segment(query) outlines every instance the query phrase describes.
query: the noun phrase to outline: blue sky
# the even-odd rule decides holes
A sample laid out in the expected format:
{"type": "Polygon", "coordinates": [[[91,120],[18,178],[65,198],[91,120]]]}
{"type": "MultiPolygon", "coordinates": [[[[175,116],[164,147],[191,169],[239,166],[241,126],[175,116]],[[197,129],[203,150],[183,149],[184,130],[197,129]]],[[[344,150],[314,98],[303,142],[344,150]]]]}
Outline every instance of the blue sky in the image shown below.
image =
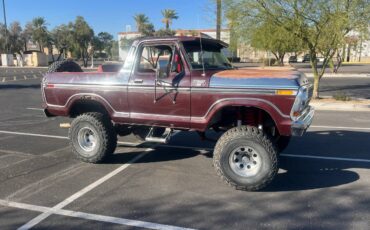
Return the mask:
{"type": "MultiPolygon", "coordinates": [[[[8,26],[13,21],[19,21],[23,26],[29,21],[38,16],[44,17],[48,23],[49,30],[58,25],[72,21],[79,15],[84,17],[96,33],[103,31],[107,31],[117,37],[117,33],[125,31],[126,25],[132,25],[132,31],[136,30],[133,15],[140,13],[146,14],[154,25],[156,29],[163,28],[161,21],[162,17],[161,12],[162,9],[175,9],[178,13],[179,19],[174,21],[172,25],[172,29],[199,29],[214,28],[214,24],[213,0],[135,0],[58,0],[5,0],[6,6],[8,26]]],[[[2,5],[1,6],[1,16],[0,21],[3,22],[2,5]]]]}

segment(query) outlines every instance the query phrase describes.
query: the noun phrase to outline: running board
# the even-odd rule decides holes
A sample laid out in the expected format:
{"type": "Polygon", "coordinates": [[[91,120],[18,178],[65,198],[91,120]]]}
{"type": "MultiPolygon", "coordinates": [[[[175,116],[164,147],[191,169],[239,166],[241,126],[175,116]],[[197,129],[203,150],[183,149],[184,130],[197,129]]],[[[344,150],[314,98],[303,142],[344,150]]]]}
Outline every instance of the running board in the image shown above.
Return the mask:
{"type": "Polygon", "coordinates": [[[154,128],[152,127],[149,132],[145,139],[145,141],[150,142],[158,143],[167,144],[170,139],[173,132],[173,130],[168,128],[166,128],[166,131],[162,135],[161,137],[157,137],[153,136],[153,134],[154,128]]]}

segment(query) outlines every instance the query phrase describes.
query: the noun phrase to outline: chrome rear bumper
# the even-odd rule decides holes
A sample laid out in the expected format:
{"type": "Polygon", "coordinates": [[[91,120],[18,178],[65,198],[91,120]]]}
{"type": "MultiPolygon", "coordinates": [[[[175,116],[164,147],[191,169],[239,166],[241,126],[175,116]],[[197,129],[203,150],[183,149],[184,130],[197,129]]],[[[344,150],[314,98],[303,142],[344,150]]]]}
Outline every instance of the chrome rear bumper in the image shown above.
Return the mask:
{"type": "Polygon", "coordinates": [[[292,122],[291,131],[292,136],[302,136],[309,127],[311,125],[314,115],[315,110],[314,109],[313,107],[309,106],[301,116],[296,120],[292,122]]]}

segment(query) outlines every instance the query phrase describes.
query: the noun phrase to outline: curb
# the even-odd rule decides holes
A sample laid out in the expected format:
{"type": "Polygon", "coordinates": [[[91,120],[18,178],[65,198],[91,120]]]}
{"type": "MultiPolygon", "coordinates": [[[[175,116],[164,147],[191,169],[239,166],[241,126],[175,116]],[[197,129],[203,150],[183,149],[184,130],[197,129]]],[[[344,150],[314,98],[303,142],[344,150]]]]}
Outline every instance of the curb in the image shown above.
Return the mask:
{"type": "Polygon", "coordinates": [[[366,104],[359,104],[348,102],[322,102],[312,101],[311,100],[310,105],[313,106],[316,110],[321,111],[319,110],[326,111],[369,111],[370,113],[370,102],[366,104]]]}
{"type": "MultiPolygon", "coordinates": [[[[333,73],[325,73],[323,77],[326,78],[337,78],[335,77],[342,78],[348,77],[351,78],[355,77],[362,78],[370,78],[370,73],[338,73],[337,74],[333,73]]],[[[304,73],[306,77],[312,78],[314,77],[312,73],[304,73]]]]}

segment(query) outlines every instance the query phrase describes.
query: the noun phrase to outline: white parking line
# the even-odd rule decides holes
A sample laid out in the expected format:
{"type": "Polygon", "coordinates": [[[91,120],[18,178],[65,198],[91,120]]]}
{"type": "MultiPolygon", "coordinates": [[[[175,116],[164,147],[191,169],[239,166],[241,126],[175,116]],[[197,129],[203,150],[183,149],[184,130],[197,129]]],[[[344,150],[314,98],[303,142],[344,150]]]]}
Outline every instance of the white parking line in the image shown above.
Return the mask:
{"type": "Polygon", "coordinates": [[[370,163],[370,160],[366,159],[348,158],[330,157],[321,156],[305,155],[286,154],[280,154],[280,156],[288,157],[301,158],[319,159],[329,160],[344,161],[359,162],[370,163]]]}
{"type": "Polygon", "coordinates": [[[3,77],[2,80],[2,82],[5,82],[5,77],[3,77]]]}
{"type": "Polygon", "coordinates": [[[44,109],[40,108],[29,107],[25,109],[30,110],[44,111],[44,109]]]}
{"type": "Polygon", "coordinates": [[[15,75],[13,78],[13,79],[15,82],[17,78],[16,77],[15,75]]]}
{"type": "MultiPolygon", "coordinates": [[[[369,159],[351,158],[331,157],[321,156],[309,155],[287,154],[280,154],[280,156],[298,158],[310,158],[315,159],[332,160],[345,161],[349,161],[360,162],[369,163],[370,161],[369,159]]],[[[0,130],[0,133],[7,134],[17,135],[30,136],[42,137],[60,139],[69,139],[68,137],[64,136],[47,135],[43,134],[28,133],[20,132],[16,132],[0,130]]],[[[184,146],[172,145],[158,145],[156,146],[168,148],[187,149],[195,150],[200,151],[213,151],[213,148],[201,147],[184,146]]],[[[136,147],[141,143],[125,142],[118,142],[118,144],[126,145],[132,147],[136,147]]]]}
{"type": "Polygon", "coordinates": [[[59,211],[74,201],[100,185],[116,175],[124,170],[134,163],[147,154],[147,152],[154,150],[150,148],[148,148],[142,153],[138,155],[132,159],[127,163],[119,167],[113,171],[101,178],[74,194],[58,204],[51,208],[53,210],[49,210],[45,212],[34,218],[19,228],[17,229],[22,230],[29,229],[36,225],[54,213],[54,212],[59,211]]]}
{"type": "Polygon", "coordinates": [[[318,128],[333,129],[337,129],[352,130],[369,130],[370,132],[370,128],[364,127],[351,127],[335,126],[323,126],[313,125],[315,126],[310,126],[310,128],[318,128]]]}
{"type": "Polygon", "coordinates": [[[25,81],[26,79],[27,81],[27,76],[26,75],[23,76],[25,81]]]}
{"type": "Polygon", "coordinates": [[[0,133],[7,134],[17,135],[30,136],[43,137],[59,139],[69,139],[68,137],[62,136],[49,135],[39,134],[30,133],[18,132],[8,131],[0,130],[0,133]]]}
{"type": "Polygon", "coordinates": [[[50,211],[53,214],[90,220],[110,223],[128,226],[138,227],[150,229],[173,230],[190,230],[189,228],[185,228],[167,225],[160,224],[149,222],[134,220],[114,217],[102,215],[93,214],[89,213],[72,211],[63,209],[59,210],[54,210],[50,208],[43,206],[34,205],[22,203],[3,200],[0,200],[0,205],[15,208],[39,212],[46,212],[50,211]]]}

